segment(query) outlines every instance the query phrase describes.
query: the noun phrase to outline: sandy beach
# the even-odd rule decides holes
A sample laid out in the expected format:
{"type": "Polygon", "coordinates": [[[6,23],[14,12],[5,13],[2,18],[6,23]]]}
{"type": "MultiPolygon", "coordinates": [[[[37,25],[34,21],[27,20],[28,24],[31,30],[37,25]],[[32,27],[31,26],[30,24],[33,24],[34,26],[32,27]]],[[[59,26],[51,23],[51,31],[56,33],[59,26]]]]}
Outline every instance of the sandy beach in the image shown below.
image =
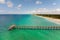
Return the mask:
{"type": "Polygon", "coordinates": [[[45,19],[51,22],[58,24],[60,24],[60,19],[58,19],[47,17],[39,16],[35,15],[35,16],[44,18],[45,19]]]}
{"type": "Polygon", "coordinates": [[[50,18],[51,17],[46,17],[40,16],[43,18],[44,18],[49,21],[57,24],[60,24],[60,19],[50,18]]]}

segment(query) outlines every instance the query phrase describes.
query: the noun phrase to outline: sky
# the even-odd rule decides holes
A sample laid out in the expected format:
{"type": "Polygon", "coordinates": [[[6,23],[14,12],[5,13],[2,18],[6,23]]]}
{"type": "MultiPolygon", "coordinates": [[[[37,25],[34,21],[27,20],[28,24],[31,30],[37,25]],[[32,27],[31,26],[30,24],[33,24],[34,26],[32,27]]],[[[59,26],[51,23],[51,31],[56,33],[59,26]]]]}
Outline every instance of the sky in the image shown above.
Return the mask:
{"type": "Polygon", "coordinates": [[[50,14],[48,13],[55,14],[60,14],[60,0],[0,0],[0,14],[31,14],[36,13],[36,14],[40,13],[43,14],[41,13],[47,14],[45,13],[50,14]]]}

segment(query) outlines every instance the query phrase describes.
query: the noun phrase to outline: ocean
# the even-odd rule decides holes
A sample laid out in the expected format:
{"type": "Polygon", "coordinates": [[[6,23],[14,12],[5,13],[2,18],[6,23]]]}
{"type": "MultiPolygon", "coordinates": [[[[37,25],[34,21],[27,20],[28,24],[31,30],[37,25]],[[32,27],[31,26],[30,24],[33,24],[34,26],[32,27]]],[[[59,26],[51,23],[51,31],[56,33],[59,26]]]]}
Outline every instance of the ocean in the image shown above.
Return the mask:
{"type": "Polygon", "coordinates": [[[29,14],[19,14],[21,15],[15,14],[3,14],[1,15],[0,16],[0,40],[60,40],[60,30],[31,30],[29,29],[25,30],[21,29],[16,29],[9,31],[8,30],[9,27],[14,24],[17,26],[46,26],[44,27],[49,26],[60,26],[58,24],[54,23],[51,22],[43,18],[29,14]]]}

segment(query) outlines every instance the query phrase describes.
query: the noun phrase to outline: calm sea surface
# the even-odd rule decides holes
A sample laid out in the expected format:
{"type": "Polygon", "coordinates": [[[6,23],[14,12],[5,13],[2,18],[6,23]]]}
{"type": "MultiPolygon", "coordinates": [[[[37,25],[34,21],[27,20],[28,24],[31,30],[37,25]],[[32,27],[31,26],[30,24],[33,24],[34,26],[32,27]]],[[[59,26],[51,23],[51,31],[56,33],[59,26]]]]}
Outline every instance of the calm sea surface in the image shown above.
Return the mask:
{"type": "Polygon", "coordinates": [[[60,26],[58,24],[54,23],[51,22],[43,18],[32,15],[25,14],[17,15],[11,15],[13,14],[9,15],[5,14],[6,15],[0,15],[0,40],[60,40],[60,30],[28,30],[30,29],[26,30],[14,29],[15,30],[8,31],[9,26],[13,24],[16,24],[18,26],[46,26],[44,27],[49,26],[60,26]]]}

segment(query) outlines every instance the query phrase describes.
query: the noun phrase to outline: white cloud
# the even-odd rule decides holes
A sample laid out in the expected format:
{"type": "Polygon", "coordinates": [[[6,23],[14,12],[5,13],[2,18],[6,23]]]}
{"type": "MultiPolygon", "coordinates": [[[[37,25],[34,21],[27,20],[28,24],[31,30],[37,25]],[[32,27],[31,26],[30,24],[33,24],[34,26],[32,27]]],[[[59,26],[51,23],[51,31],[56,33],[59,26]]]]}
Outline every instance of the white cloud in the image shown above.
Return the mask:
{"type": "Polygon", "coordinates": [[[45,8],[40,8],[35,11],[40,12],[47,12],[49,10],[45,8]]]}
{"type": "Polygon", "coordinates": [[[5,12],[5,10],[1,8],[0,11],[1,12],[5,12]]]}
{"type": "Polygon", "coordinates": [[[0,0],[0,4],[4,4],[5,2],[5,0],[0,0]]]}
{"type": "Polygon", "coordinates": [[[54,5],[56,5],[56,3],[51,4],[54,5]]]}
{"type": "Polygon", "coordinates": [[[22,12],[18,11],[9,11],[6,13],[11,14],[20,14],[22,12]]]}
{"type": "Polygon", "coordinates": [[[0,8],[0,14],[20,14],[21,12],[22,11],[17,11],[19,10],[15,11],[9,11],[3,8],[0,8]]]}
{"type": "Polygon", "coordinates": [[[0,14],[21,14],[21,12],[19,11],[10,11],[4,10],[0,10],[0,14]]]}
{"type": "Polygon", "coordinates": [[[59,8],[51,10],[46,8],[38,8],[38,9],[30,11],[25,12],[27,13],[32,14],[60,14],[60,9],[59,8]]]}
{"type": "Polygon", "coordinates": [[[13,3],[10,1],[5,2],[7,1],[5,0],[0,0],[0,4],[5,4],[9,7],[12,8],[13,7],[13,3]]]}
{"type": "Polygon", "coordinates": [[[60,11],[59,7],[58,9],[57,7],[56,11],[60,11]]]}
{"type": "MultiPolygon", "coordinates": [[[[45,8],[39,8],[35,10],[32,10],[28,11],[30,10],[25,11],[27,10],[23,11],[23,14],[60,14],[60,9],[59,8],[52,10],[45,8]]],[[[13,11],[11,12],[7,12],[10,14],[17,14],[15,13],[19,14],[22,14],[21,11],[14,11],[16,12],[13,11]]]]}
{"type": "Polygon", "coordinates": [[[15,8],[20,9],[21,9],[22,5],[23,4],[20,4],[15,8]]]}
{"type": "Polygon", "coordinates": [[[38,8],[38,9],[30,11],[27,12],[30,13],[28,12],[32,13],[39,13],[48,12],[49,10],[45,8],[38,8]]]}
{"type": "Polygon", "coordinates": [[[8,7],[11,8],[13,7],[13,3],[10,1],[8,1],[7,4],[8,7]]]}
{"type": "Polygon", "coordinates": [[[52,10],[45,8],[39,8],[35,10],[26,10],[22,12],[17,10],[18,11],[7,11],[9,10],[0,9],[0,13],[7,14],[60,14],[60,8],[57,8],[52,10]]]}
{"type": "Polygon", "coordinates": [[[42,4],[42,2],[40,1],[36,1],[36,4],[42,4]]]}
{"type": "Polygon", "coordinates": [[[31,14],[36,13],[36,10],[31,10],[33,11],[27,11],[25,12],[31,14]]]}

